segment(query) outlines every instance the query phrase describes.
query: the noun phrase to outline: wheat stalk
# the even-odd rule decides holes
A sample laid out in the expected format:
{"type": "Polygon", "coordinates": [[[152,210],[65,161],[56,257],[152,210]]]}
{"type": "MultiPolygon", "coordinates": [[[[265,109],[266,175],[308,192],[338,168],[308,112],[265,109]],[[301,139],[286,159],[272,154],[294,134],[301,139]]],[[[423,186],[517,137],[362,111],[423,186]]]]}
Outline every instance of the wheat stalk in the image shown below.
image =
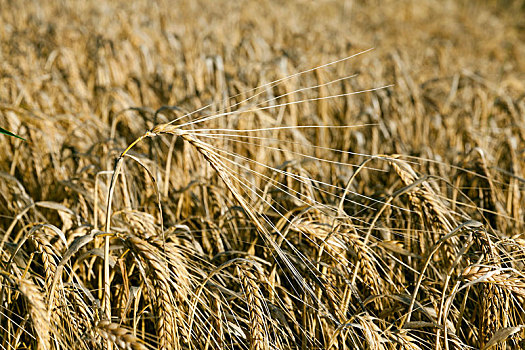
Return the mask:
{"type": "Polygon", "coordinates": [[[18,289],[25,298],[26,301],[29,306],[29,311],[34,329],[36,338],[38,339],[37,346],[37,350],[46,350],[51,349],[51,332],[47,317],[47,309],[44,302],[44,296],[37,286],[30,280],[26,279],[20,279],[16,281],[18,289]]]}
{"type": "Polygon", "coordinates": [[[249,323],[250,345],[250,350],[269,350],[268,329],[266,322],[266,318],[263,305],[263,298],[260,292],[260,288],[257,284],[255,275],[248,271],[239,269],[239,274],[245,293],[246,301],[249,312],[249,323]]]}
{"type": "Polygon", "coordinates": [[[126,329],[122,327],[115,323],[111,323],[108,321],[102,321],[97,323],[95,328],[98,334],[104,339],[116,345],[119,349],[128,350],[145,350],[148,348],[143,344],[142,344],[138,338],[133,335],[126,329]]]}

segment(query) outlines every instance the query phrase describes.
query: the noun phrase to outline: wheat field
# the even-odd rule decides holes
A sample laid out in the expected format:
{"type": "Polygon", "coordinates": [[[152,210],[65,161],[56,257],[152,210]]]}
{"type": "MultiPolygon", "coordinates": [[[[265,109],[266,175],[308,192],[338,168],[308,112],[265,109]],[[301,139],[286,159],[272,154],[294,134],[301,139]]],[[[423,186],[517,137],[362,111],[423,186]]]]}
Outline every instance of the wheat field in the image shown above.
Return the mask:
{"type": "Polygon", "coordinates": [[[525,1],[513,0],[258,1],[16,1],[0,0],[0,126],[26,140],[0,134],[0,349],[463,349],[517,349],[525,347],[525,1]]]}

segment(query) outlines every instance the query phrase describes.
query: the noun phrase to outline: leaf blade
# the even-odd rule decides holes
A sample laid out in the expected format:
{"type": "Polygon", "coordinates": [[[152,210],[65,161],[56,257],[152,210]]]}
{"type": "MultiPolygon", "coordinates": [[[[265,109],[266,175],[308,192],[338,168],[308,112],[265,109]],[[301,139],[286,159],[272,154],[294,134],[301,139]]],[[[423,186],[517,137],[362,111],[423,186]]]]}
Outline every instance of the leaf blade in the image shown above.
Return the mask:
{"type": "Polygon", "coordinates": [[[0,133],[6,135],[21,139],[21,140],[26,141],[25,139],[7,130],[0,127],[0,133]]]}

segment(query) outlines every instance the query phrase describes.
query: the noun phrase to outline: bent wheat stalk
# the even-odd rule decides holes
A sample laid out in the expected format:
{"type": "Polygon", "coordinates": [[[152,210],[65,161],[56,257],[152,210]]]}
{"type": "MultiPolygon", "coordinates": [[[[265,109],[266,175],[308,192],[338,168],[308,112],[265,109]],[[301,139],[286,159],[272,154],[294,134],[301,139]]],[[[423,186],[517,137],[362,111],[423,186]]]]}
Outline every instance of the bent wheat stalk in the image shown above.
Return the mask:
{"type": "MultiPolygon", "coordinates": [[[[273,140],[266,137],[244,135],[244,133],[258,133],[288,131],[294,132],[301,129],[348,129],[356,126],[336,125],[307,125],[266,127],[241,129],[194,127],[206,122],[267,110],[281,108],[292,105],[345,97],[387,88],[391,85],[376,88],[323,96],[261,106],[291,94],[327,86],[336,82],[353,77],[349,76],[325,83],[285,93],[257,104],[251,107],[228,112],[221,112],[197,118],[178,125],[175,122],[204,110],[207,106],[186,114],[167,123],[157,125],[131,143],[116,160],[107,195],[105,232],[111,233],[112,203],[116,184],[126,157],[132,148],[145,139],[165,134],[179,137],[194,148],[206,161],[225,185],[259,234],[262,240],[276,258],[276,264],[290,272],[297,285],[311,299],[304,299],[315,301],[307,307],[325,309],[325,304],[319,301],[320,297],[297,268],[296,264],[280,246],[284,242],[312,276],[319,276],[323,274],[299,249],[292,244],[270,219],[263,215],[259,215],[245,194],[251,193],[253,197],[274,211],[292,227],[296,224],[284,215],[284,208],[278,203],[272,203],[273,199],[267,199],[262,191],[243,181],[242,176],[230,167],[232,165],[257,177],[268,184],[308,206],[323,208],[336,213],[336,209],[317,201],[312,195],[304,195],[289,185],[283,184],[252,168],[258,167],[293,180],[308,187],[315,186],[320,193],[335,198],[342,203],[348,192],[376,203],[380,201],[332,184],[327,181],[322,181],[276,168],[250,158],[215,147],[199,138],[219,139],[242,143],[257,140],[273,140]],[[343,197],[327,190],[345,191],[343,197]],[[246,162],[248,166],[241,164],[240,161],[246,162]]],[[[105,319],[111,321],[110,278],[110,237],[106,235],[104,244],[103,305],[105,319]]],[[[323,162],[336,166],[352,165],[299,152],[253,143],[255,147],[277,152],[283,151],[313,162],[323,162]]],[[[309,145],[315,149],[347,153],[359,156],[377,158],[366,154],[343,151],[319,145],[309,145]]],[[[249,101],[263,92],[259,92],[254,95],[230,106],[230,108],[249,101]]],[[[286,79],[281,79],[263,86],[275,86],[286,79]]],[[[347,199],[346,201],[371,209],[367,205],[347,199]]],[[[161,216],[162,222],[162,209],[160,205],[160,192],[156,189],[161,216]]],[[[313,245],[319,245],[310,236],[304,235],[313,245]]],[[[287,79],[313,70],[308,70],[285,78],[287,79]]],[[[315,277],[316,281],[322,286],[322,277],[315,277]]],[[[168,108],[161,108],[154,113],[156,117],[158,113],[168,108]]],[[[136,157],[132,156],[141,166],[146,167],[136,157]]],[[[156,184],[151,172],[146,168],[147,172],[156,184]]],[[[298,142],[283,140],[293,144],[298,142]]],[[[393,204],[385,203],[388,207],[393,204]]]]}

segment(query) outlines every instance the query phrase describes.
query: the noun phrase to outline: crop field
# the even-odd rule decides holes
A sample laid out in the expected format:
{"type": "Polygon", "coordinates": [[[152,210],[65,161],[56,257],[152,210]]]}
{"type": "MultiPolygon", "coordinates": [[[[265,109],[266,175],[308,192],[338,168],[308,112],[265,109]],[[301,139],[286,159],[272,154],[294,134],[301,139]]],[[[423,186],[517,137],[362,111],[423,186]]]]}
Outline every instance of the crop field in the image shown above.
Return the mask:
{"type": "Polygon", "coordinates": [[[27,1],[0,0],[0,171],[0,349],[244,349],[257,350],[284,349],[519,349],[525,346],[525,4],[524,0],[249,1],[27,1]]]}

